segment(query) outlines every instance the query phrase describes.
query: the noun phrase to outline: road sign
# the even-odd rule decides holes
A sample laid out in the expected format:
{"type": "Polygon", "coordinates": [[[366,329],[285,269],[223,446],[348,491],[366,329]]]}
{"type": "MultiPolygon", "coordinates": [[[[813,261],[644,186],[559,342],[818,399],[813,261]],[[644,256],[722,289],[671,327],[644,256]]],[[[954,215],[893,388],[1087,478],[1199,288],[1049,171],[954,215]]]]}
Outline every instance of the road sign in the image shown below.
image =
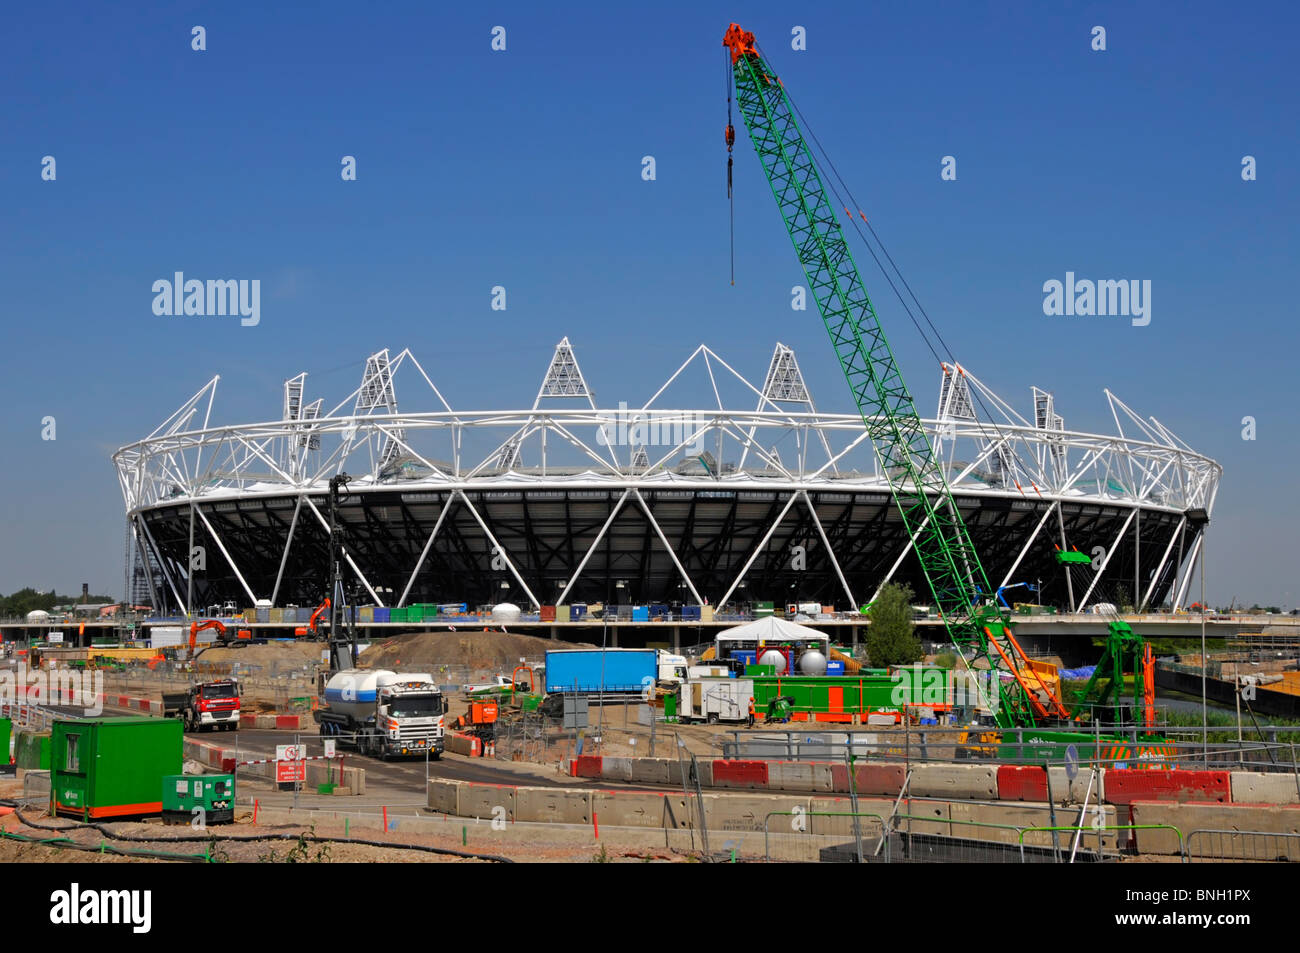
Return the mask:
{"type": "Polygon", "coordinates": [[[336,756],[336,743],[334,739],[326,739],[323,741],[324,755],[325,759],[334,759],[336,756]]]}
{"type": "Polygon", "coordinates": [[[60,631],[58,632],[51,632],[47,634],[46,639],[47,643],[53,644],[56,643],[62,643],[64,640],[64,633],[60,631]]]}
{"type": "Polygon", "coordinates": [[[288,783],[305,781],[306,775],[306,765],[304,761],[294,760],[276,760],[276,783],[288,783]]]}
{"type": "Polygon", "coordinates": [[[306,759],[306,744],[300,744],[298,745],[277,745],[275,759],[277,762],[284,761],[300,761],[306,759]]]}
{"type": "Polygon", "coordinates": [[[1067,777],[1070,781],[1074,780],[1078,773],[1079,757],[1077,749],[1075,745],[1071,744],[1067,747],[1065,754],[1065,765],[1067,777]]]}

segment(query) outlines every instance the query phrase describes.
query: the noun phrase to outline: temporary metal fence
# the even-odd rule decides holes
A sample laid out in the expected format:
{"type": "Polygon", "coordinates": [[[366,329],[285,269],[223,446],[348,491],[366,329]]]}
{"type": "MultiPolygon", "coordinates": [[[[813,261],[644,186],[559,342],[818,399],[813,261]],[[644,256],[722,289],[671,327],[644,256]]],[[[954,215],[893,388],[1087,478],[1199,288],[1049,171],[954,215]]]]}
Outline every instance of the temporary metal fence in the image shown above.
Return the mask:
{"type": "Polygon", "coordinates": [[[1121,860],[1120,834],[1140,830],[1168,830],[1176,836],[1181,856],[1184,840],[1178,829],[1168,825],[1101,824],[1028,826],[902,813],[885,817],[878,813],[826,812],[795,811],[769,812],[764,819],[764,846],[762,858],[766,862],[915,863],[1078,863],[1115,862],[1121,860]]]}
{"type": "Polygon", "coordinates": [[[1300,833],[1286,832],[1267,832],[1206,829],[1198,829],[1188,833],[1185,840],[1185,858],[1187,862],[1300,862],[1300,833]]]}
{"type": "MultiPolygon", "coordinates": [[[[948,728],[906,726],[890,729],[863,729],[851,731],[733,730],[721,744],[722,759],[841,762],[847,757],[925,763],[944,763],[982,760],[1040,766],[1049,758],[1031,741],[1024,740],[1032,729],[948,728]],[[981,743],[979,735],[995,731],[1002,736],[1002,744],[981,743]]],[[[1187,768],[1246,769],[1265,772],[1300,772],[1296,743],[1287,741],[1214,743],[1206,745],[1200,739],[1200,732],[1185,729],[1167,732],[1165,741],[1148,742],[1129,729],[1123,741],[1109,741],[1105,729],[1074,732],[1081,756],[1086,751],[1157,744],[1175,749],[1163,762],[1187,768]]],[[[1129,752],[1100,757],[1082,756],[1080,763],[1102,767],[1147,766],[1163,761],[1129,752]]],[[[1276,736],[1300,729],[1281,727],[1273,729],[1276,736]]],[[[1055,741],[1045,747],[1058,748],[1064,743],[1055,741]]]]}
{"type": "Polygon", "coordinates": [[[24,773],[23,782],[23,791],[21,799],[24,806],[29,805],[48,804],[50,796],[50,772],[46,770],[28,770],[24,773]]]}
{"type": "Polygon", "coordinates": [[[54,720],[66,719],[72,716],[48,710],[40,706],[27,704],[2,704],[0,708],[0,717],[5,717],[11,719],[14,729],[39,732],[50,730],[54,720]]]}

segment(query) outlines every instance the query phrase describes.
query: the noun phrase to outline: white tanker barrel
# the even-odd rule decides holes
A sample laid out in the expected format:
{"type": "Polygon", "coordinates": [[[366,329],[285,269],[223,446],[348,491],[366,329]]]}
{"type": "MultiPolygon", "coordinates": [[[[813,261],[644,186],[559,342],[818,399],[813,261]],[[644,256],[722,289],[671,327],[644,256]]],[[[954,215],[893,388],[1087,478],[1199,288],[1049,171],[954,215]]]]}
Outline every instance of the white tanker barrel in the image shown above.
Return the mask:
{"type": "Polygon", "coordinates": [[[375,715],[375,705],[381,676],[396,677],[394,672],[386,670],[368,670],[348,669],[334,674],[326,684],[324,693],[326,705],[332,712],[350,717],[358,721],[363,721],[375,715]]]}
{"type": "Polygon", "coordinates": [[[806,676],[825,676],[827,672],[827,657],[821,652],[814,649],[804,652],[800,657],[798,663],[799,672],[806,676]]]}

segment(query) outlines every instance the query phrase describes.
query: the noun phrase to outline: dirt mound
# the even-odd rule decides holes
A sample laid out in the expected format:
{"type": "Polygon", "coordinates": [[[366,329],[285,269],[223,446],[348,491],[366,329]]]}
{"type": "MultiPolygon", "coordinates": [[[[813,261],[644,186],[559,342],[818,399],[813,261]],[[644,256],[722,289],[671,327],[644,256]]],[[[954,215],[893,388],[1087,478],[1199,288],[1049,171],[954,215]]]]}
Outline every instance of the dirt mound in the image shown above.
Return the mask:
{"type": "Polygon", "coordinates": [[[560,648],[599,648],[592,645],[562,642],[532,636],[477,631],[473,632],[431,632],[407,634],[383,641],[377,641],[360,656],[359,665],[365,668],[383,668],[412,671],[443,665],[508,672],[523,658],[538,660],[549,650],[560,648]]]}
{"type": "Polygon", "coordinates": [[[196,665],[226,665],[234,663],[271,668],[288,669],[320,662],[326,644],[322,642],[301,641],[287,642],[252,644],[229,648],[215,647],[204,650],[196,657],[196,665]]]}

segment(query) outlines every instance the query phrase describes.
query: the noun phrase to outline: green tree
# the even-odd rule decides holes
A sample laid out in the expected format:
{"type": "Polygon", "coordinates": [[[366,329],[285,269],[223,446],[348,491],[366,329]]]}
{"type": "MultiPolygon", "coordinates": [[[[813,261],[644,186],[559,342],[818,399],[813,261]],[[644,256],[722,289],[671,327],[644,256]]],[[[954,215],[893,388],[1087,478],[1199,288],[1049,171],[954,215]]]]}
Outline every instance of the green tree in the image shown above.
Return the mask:
{"type": "Polygon", "coordinates": [[[910,664],[921,660],[924,654],[920,641],[916,638],[911,606],[913,591],[906,585],[890,584],[883,587],[868,613],[870,621],[866,636],[866,643],[870,664],[875,667],[910,664]]]}
{"type": "Polygon", "coordinates": [[[947,669],[955,669],[958,661],[957,656],[951,652],[945,652],[935,655],[934,663],[937,667],[947,669]]]}

